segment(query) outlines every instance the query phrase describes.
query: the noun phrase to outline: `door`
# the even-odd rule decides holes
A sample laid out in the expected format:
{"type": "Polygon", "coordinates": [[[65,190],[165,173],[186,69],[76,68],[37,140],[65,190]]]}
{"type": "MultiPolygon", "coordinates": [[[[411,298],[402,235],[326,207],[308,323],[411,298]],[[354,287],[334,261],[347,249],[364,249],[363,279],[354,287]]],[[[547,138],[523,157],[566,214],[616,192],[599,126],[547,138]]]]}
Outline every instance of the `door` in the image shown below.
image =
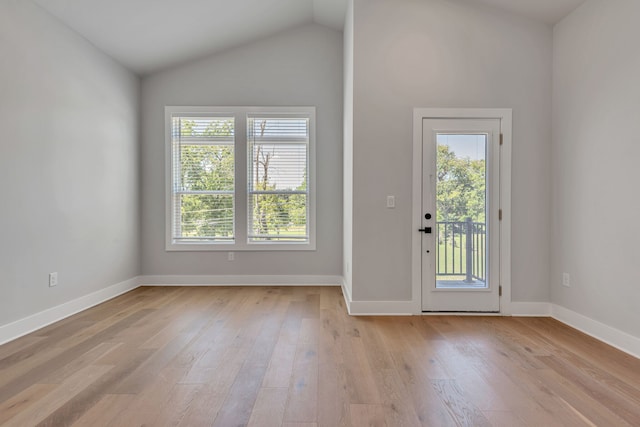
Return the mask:
{"type": "Polygon", "coordinates": [[[499,217],[500,119],[424,119],[423,121],[422,148],[422,227],[419,231],[421,235],[422,279],[422,310],[428,312],[500,312],[499,217]]]}

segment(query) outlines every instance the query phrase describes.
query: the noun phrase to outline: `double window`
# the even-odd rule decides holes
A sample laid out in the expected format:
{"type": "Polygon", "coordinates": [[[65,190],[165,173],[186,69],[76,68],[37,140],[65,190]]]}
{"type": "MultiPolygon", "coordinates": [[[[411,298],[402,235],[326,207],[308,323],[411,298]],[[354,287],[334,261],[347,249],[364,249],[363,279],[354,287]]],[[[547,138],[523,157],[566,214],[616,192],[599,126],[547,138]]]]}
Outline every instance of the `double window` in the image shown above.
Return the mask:
{"type": "Polygon", "coordinates": [[[314,147],[315,108],[311,107],[233,107],[229,108],[207,107],[166,107],[167,149],[167,250],[315,250],[314,147]]]}

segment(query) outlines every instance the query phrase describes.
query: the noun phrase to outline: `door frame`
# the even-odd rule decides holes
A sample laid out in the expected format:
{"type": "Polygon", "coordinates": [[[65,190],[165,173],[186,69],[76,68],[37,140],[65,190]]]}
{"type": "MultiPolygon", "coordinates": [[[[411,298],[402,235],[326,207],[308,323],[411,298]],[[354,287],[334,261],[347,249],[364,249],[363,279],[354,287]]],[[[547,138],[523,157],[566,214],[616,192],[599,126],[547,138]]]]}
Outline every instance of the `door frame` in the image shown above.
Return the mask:
{"type": "Polygon", "coordinates": [[[414,314],[443,314],[441,313],[422,313],[422,235],[418,230],[422,224],[422,203],[423,119],[499,119],[502,138],[499,172],[499,191],[500,207],[502,214],[499,231],[499,284],[502,288],[502,293],[500,297],[500,314],[511,314],[511,158],[512,136],[512,109],[476,108],[414,108],[413,115],[413,160],[412,191],[412,252],[411,257],[412,273],[412,300],[414,314]]]}

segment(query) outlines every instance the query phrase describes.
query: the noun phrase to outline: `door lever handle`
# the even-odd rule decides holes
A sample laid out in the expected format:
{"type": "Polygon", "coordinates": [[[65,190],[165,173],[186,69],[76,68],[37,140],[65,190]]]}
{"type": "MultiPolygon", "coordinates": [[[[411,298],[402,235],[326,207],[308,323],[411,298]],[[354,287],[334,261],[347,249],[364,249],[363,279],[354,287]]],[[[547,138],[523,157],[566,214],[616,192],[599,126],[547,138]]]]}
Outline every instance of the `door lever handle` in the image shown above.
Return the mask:
{"type": "Polygon", "coordinates": [[[426,234],[431,234],[432,232],[432,227],[426,227],[422,229],[417,230],[420,232],[422,232],[426,234]]]}

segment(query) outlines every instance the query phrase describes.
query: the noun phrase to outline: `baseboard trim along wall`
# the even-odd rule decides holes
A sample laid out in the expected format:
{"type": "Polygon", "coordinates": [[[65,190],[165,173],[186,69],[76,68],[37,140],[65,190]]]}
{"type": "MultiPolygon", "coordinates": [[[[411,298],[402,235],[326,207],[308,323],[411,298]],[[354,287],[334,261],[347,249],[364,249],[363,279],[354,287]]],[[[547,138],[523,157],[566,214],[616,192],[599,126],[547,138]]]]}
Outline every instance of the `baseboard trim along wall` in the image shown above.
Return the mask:
{"type": "Polygon", "coordinates": [[[410,316],[414,315],[415,304],[411,301],[351,301],[349,308],[349,314],[357,316],[359,315],[368,316],[410,316]]]}
{"type": "MultiPolygon", "coordinates": [[[[414,314],[415,307],[415,303],[411,301],[353,301],[347,290],[343,285],[343,292],[347,306],[351,315],[387,315],[406,316],[414,314]]],[[[424,315],[453,315],[476,316],[497,316],[534,317],[551,317],[551,307],[550,303],[540,302],[517,302],[511,304],[501,313],[424,313],[424,315]]]]}
{"type": "Polygon", "coordinates": [[[551,316],[551,304],[547,302],[511,302],[505,309],[503,314],[518,317],[547,317],[551,316]]]}
{"type": "Polygon", "coordinates": [[[640,358],[640,338],[627,333],[590,318],[559,305],[553,304],[551,317],[569,326],[635,357],[640,358]]]}
{"type": "MultiPolygon", "coordinates": [[[[135,277],[8,324],[0,326],[0,345],[13,340],[142,286],[341,286],[347,309],[350,315],[368,315],[404,316],[412,315],[415,306],[413,301],[354,301],[341,276],[305,275],[274,275],[270,276],[258,275],[213,275],[209,276],[189,275],[148,275],[135,277]]],[[[541,302],[511,302],[508,308],[509,312],[504,314],[520,317],[551,317],[580,331],[631,355],[640,358],[640,338],[629,334],[556,304],[541,302]]]]}
{"type": "Polygon", "coordinates": [[[346,307],[349,315],[353,315],[352,311],[351,310],[351,304],[352,300],[351,295],[345,281],[344,276],[341,280],[341,284],[342,292],[345,302],[346,307]]]}
{"type": "MultiPolygon", "coordinates": [[[[518,317],[551,317],[569,326],[635,357],[640,358],[640,338],[634,336],[558,305],[545,302],[511,302],[505,309],[504,315],[518,317]]],[[[349,315],[398,315],[402,316],[411,315],[414,306],[411,301],[354,301],[343,282],[342,289],[349,315]]]]}
{"type": "Polygon", "coordinates": [[[85,310],[121,295],[139,287],[139,282],[138,277],[135,277],[59,305],[5,325],[0,326],[0,345],[13,340],[85,310]]]}
{"type": "Polygon", "coordinates": [[[341,276],[321,275],[146,275],[138,277],[140,286],[266,286],[339,286],[342,282],[341,276]]]}
{"type": "Polygon", "coordinates": [[[142,286],[301,286],[339,286],[342,282],[341,276],[319,275],[212,275],[205,276],[195,275],[147,275],[132,278],[97,291],[5,325],[0,326],[0,345],[16,339],[80,312],[102,303],[142,286]]]}
{"type": "Polygon", "coordinates": [[[409,316],[413,315],[415,304],[411,301],[353,301],[350,293],[343,279],[342,284],[342,291],[349,315],[376,316],[409,316]]]}

